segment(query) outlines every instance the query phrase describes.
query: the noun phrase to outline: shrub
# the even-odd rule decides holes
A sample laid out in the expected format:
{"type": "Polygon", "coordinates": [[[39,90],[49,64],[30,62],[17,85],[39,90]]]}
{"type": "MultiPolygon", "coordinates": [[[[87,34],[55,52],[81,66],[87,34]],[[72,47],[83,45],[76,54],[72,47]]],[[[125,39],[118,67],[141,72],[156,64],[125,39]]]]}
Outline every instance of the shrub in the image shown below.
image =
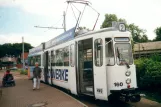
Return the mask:
{"type": "Polygon", "coordinates": [[[153,76],[157,76],[161,74],[161,60],[160,62],[161,57],[159,56],[152,56],[152,57],[148,59],[149,58],[143,58],[135,60],[136,69],[137,71],[137,75],[138,73],[140,77],[153,76]]]}
{"type": "Polygon", "coordinates": [[[153,55],[149,58],[143,58],[135,60],[136,69],[137,79],[138,84],[139,88],[145,89],[148,90],[146,89],[154,90],[155,88],[158,89],[161,85],[161,56],[160,56],[156,54],[153,55]]]}
{"type": "Polygon", "coordinates": [[[21,74],[27,75],[28,74],[27,70],[21,70],[20,73],[21,74]]]}

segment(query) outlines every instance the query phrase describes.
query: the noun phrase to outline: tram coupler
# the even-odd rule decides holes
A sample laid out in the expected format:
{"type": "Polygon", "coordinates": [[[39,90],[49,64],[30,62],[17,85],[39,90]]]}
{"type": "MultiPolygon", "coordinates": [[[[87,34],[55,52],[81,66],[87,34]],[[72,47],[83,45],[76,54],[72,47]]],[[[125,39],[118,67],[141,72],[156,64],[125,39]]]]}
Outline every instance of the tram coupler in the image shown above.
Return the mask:
{"type": "Polygon", "coordinates": [[[114,90],[109,91],[111,92],[111,96],[110,94],[109,99],[113,99],[114,97],[114,99],[118,98],[123,101],[126,102],[130,102],[128,101],[133,102],[138,102],[142,99],[141,98],[140,94],[137,94],[136,90],[138,89],[135,88],[128,88],[128,89],[114,90]]]}
{"type": "Polygon", "coordinates": [[[120,99],[126,102],[130,102],[128,101],[133,102],[138,102],[142,99],[141,98],[139,94],[132,95],[134,94],[130,94],[126,95],[122,95],[121,94],[120,99]]]}
{"type": "Polygon", "coordinates": [[[137,94],[135,90],[137,89],[132,89],[134,88],[130,89],[125,89],[121,90],[120,98],[124,100],[126,102],[130,102],[128,101],[133,102],[138,102],[142,99],[141,98],[140,94],[137,94]]]}

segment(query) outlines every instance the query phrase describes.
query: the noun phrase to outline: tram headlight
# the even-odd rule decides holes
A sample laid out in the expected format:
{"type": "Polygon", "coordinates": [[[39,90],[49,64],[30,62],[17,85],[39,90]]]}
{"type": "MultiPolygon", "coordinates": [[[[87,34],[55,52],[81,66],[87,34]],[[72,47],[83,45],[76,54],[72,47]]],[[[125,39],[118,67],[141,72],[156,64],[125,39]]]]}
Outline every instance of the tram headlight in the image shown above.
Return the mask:
{"type": "Polygon", "coordinates": [[[125,74],[126,76],[130,76],[131,75],[131,71],[126,71],[125,74]]]}
{"type": "Polygon", "coordinates": [[[129,77],[126,81],[126,84],[130,84],[131,83],[131,79],[129,77]]]}

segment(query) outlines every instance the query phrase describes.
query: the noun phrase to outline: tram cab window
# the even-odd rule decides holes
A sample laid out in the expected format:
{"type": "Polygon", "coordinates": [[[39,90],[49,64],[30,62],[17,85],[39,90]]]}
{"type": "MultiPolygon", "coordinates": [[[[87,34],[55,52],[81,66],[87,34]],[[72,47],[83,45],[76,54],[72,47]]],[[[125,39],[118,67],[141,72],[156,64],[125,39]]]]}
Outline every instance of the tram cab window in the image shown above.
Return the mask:
{"type": "Polygon", "coordinates": [[[70,47],[70,64],[73,68],[74,64],[74,58],[75,60],[74,53],[74,45],[73,43],[70,47]]]}
{"type": "Polygon", "coordinates": [[[105,44],[106,58],[106,64],[107,66],[111,66],[115,64],[114,56],[113,43],[111,38],[106,38],[105,40],[105,44]]]}
{"type": "Polygon", "coordinates": [[[128,43],[117,43],[115,44],[116,58],[117,64],[120,65],[130,64],[130,66],[133,62],[132,53],[131,45],[128,43]]]}
{"type": "Polygon", "coordinates": [[[95,43],[95,65],[98,66],[102,66],[103,64],[103,50],[102,39],[96,39],[94,45],[95,43]]]}
{"type": "Polygon", "coordinates": [[[64,48],[64,66],[69,66],[69,47],[68,46],[64,48]]]}

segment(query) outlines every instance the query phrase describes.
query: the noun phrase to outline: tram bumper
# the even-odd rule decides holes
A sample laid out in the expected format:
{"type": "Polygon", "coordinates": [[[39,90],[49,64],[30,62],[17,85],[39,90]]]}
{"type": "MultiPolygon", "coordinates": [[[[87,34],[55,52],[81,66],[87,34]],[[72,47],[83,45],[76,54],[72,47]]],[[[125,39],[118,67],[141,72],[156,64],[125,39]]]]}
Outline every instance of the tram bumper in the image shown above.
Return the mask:
{"type": "Polygon", "coordinates": [[[141,98],[140,94],[137,93],[137,89],[135,88],[128,88],[128,89],[114,90],[109,91],[112,93],[111,95],[117,96],[122,100],[126,102],[130,102],[128,101],[133,102],[138,102],[142,99],[141,98]]]}

